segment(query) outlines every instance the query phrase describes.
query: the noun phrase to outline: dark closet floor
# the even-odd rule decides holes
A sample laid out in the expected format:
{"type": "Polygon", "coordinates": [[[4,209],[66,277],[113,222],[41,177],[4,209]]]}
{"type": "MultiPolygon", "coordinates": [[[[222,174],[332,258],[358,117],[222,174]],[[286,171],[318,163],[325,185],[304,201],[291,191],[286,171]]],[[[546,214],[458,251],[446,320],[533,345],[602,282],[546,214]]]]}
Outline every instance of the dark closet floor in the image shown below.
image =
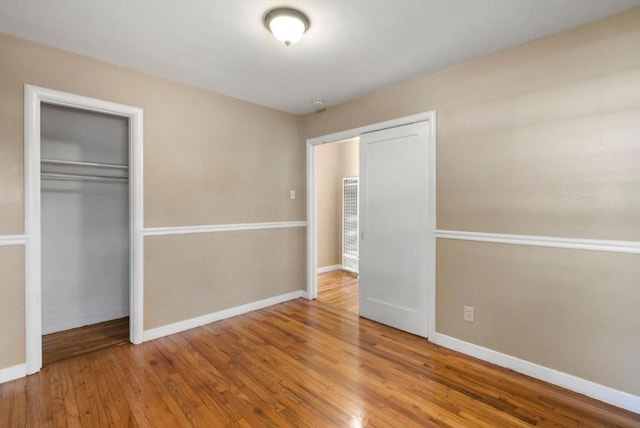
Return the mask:
{"type": "Polygon", "coordinates": [[[129,342],[129,317],[122,318],[51,334],[42,336],[42,345],[43,367],[47,365],[83,354],[113,346],[124,344],[129,342]]]}

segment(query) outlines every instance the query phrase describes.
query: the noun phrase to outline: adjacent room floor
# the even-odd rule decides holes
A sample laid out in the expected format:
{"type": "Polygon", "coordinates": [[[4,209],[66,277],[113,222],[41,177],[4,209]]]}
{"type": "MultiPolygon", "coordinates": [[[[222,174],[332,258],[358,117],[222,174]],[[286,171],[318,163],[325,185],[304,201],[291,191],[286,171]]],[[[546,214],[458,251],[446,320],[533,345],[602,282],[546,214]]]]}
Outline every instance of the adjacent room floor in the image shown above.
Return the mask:
{"type": "Polygon", "coordinates": [[[357,274],[341,270],[337,270],[324,273],[318,275],[318,301],[330,304],[356,314],[358,313],[358,299],[359,283],[357,274]]]}
{"type": "Polygon", "coordinates": [[[36,375],[0,385],[0,427],[51,426],[213,426],[342,427],[365,426],[407,427],[436,425],[465,427],[472,426],[640,426],[640,416],[434,345],[421,338],[360,318],[355,314],[325,303],[299,299],[138,345],[117,346],[51,364],[36,375]]]}

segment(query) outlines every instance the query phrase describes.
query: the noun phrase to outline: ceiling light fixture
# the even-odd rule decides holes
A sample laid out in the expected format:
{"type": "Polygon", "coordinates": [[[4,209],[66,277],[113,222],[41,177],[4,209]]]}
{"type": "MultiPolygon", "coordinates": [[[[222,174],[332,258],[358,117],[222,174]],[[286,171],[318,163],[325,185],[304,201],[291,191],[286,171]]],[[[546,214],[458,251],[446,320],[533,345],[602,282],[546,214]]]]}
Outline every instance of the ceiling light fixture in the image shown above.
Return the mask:
{"type": "Polygon", "coordinates": [[[309,29],[310,23],[306,15],[297,10],[289,8],[278,8],[268,11],[264,18],[264,23],[277,40],[281,41],[287,46],[300,40],[303,34],[309,29]]]}

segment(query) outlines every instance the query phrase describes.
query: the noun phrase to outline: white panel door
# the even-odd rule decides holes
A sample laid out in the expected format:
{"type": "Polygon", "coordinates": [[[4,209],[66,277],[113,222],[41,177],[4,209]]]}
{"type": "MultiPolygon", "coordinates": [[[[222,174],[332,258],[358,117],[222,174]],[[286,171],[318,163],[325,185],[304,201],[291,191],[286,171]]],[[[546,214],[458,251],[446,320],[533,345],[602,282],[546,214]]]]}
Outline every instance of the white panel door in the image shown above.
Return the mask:
{"type": "Polygon", "coordinates": [[[361,135],[360,143],[360,228],[361,232],[360,251],[360,274],[359,307],[361,316],[424,337],[428,335],[428,271],[429,183],[429,121],[412,124],[361,135]]]}

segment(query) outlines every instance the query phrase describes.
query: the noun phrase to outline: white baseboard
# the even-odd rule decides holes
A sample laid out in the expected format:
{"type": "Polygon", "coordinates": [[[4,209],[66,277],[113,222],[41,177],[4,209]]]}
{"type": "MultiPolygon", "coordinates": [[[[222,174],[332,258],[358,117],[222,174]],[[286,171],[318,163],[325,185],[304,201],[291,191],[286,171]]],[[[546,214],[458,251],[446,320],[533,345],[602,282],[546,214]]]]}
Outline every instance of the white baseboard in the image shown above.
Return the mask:
{"type": "Polygon", "coordinates": [[[306,291],[300,290],[293,292],[242,305],[201,316],[167,325],[149,330],[144,331],[143,336],[143,341],[148,341],[183,331],[228,318],[246,313],[298,298],[306,298],[307,294],[306,291]]]}
{"type": "Polygon", "coordinates": [[[342,269],[342,265],[338,265],[340,264],[336,265],[331,265],[322,267],[318,267],[317,272],[319,274],[333,271],[340,270],[342,269]]]}
{"type": "Polygon", "coordinates": [[[116,310],[95,314],[88,315],[66,320],[64,320],[43,324],[42,329],[42,334],[44,335],[76,328],[121,318],[129,316],[129,308],[122,308],[116,310]]]}
{"type": "Polygon", "coordinates": [[[499,366],[504,367],[590,397],[636,413],[640,413],[640,397],[621,391],[584,379],[505,354],[448,336],[440,333],[432,333],[429,338],[432,343],[464,353],[499,366]]]}
{"type": "Polygon", "coordinates": [[[24,377],[27,375],[26,367],[26,363],[16,365],[0,369],[0,384],[24,377]]]}

